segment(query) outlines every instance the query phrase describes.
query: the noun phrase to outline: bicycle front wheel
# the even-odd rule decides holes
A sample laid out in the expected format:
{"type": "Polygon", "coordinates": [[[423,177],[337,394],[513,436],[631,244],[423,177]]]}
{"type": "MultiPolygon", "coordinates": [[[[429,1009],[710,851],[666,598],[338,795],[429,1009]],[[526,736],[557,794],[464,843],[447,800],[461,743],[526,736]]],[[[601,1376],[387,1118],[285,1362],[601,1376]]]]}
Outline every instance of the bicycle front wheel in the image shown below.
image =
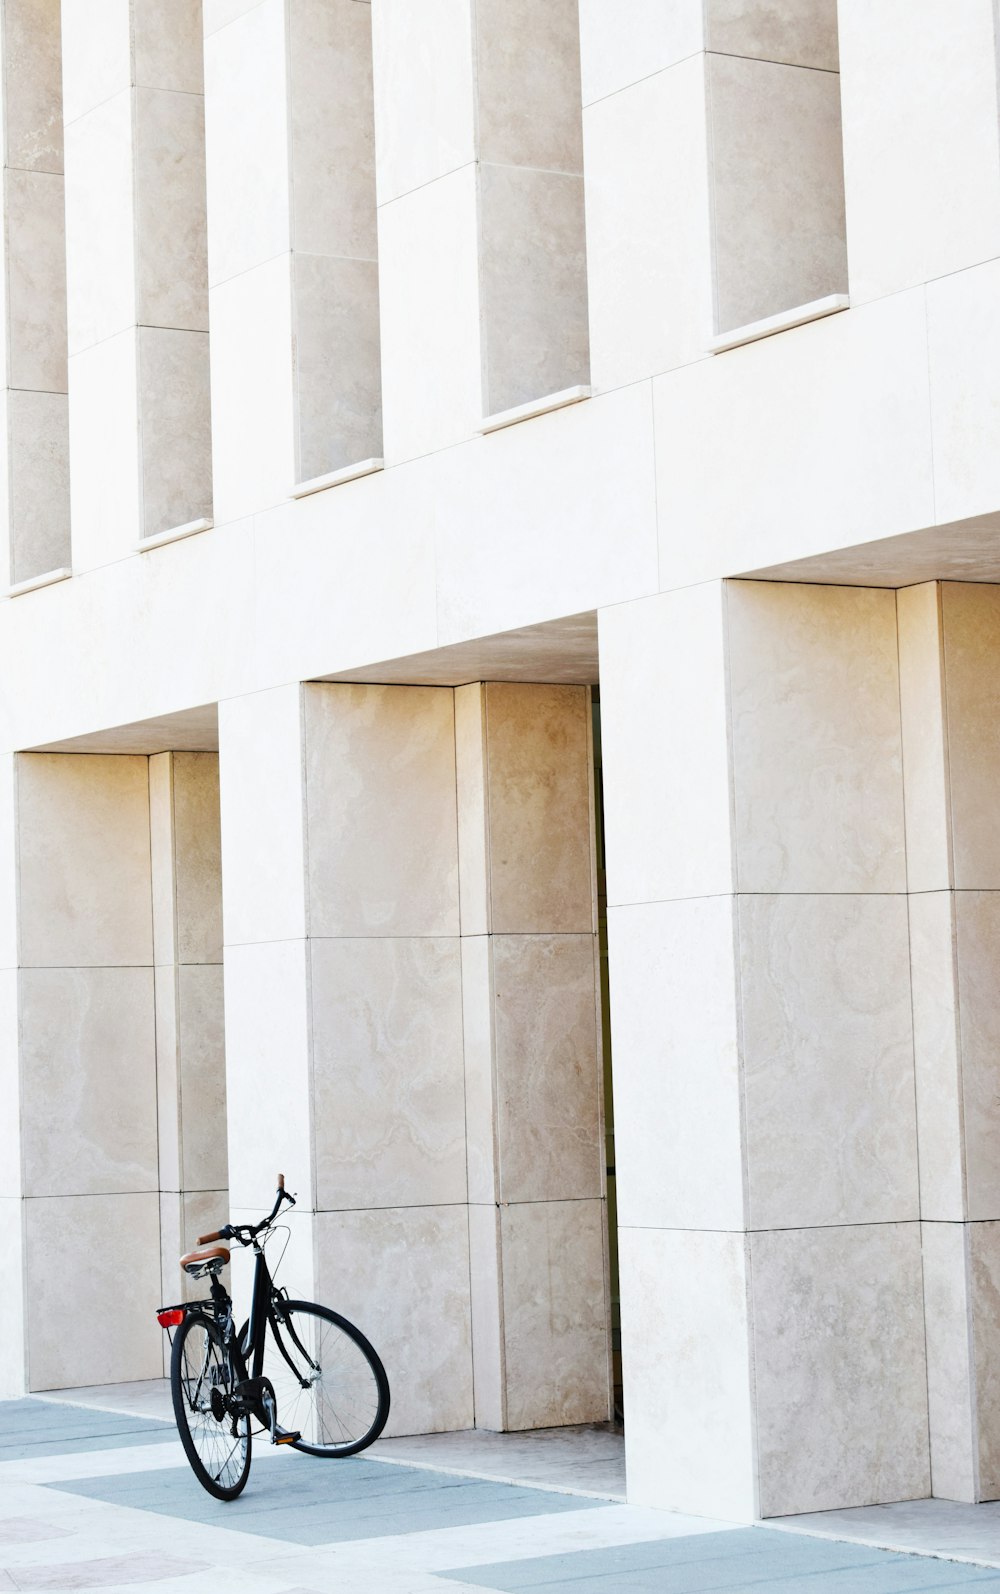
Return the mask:
{"type": "Polygon", "coordinates": [[[205,1318],[188,1313],[180,1325],[174,1338],[171,1361],[171,1392],[175,1417],[185,1453],[199,1483],[212,1495],[223,1500],[235,1500],[246,1484],[251,1462],[251,1441],[248,1417],[232,1417],[226,1406],[236,1381],[220,1328],[205,1318]]]}
{"type": "Polygon", "coordinates": [[[264,1372],[274,1386],[279,1422],[283,1428],[301,1432],[294,1448],[317,1457],[343,1457],[358,1453],[376,1440],[386,1424],[390,1402],[388,1381],[380,1358],[363,1334],[339,1314],[313,1303],[287,1301],[275,1303],[276,1323],[272,1323],[265,1353],[264,1372]]]}

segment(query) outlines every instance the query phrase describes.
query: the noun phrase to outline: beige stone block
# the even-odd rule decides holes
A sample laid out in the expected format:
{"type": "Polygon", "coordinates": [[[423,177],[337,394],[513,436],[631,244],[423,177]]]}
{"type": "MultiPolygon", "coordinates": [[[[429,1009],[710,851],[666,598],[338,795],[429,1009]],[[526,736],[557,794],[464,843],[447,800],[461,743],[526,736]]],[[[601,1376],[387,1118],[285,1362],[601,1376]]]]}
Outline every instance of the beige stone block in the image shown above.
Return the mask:
{"type": "Polygon", "coordinates": [[[387,1206],[442,1206],[467,1200],[462,1019],[462,972],[458,938],[395,937],[311,941],[310,950],[313,1078],[318,1208],[335,1210],[387,1206]]]}
{"type": "Polygon", "coordinates": [[[967,1247],[971,1230],[961,1223],[921,1223],[930,1441],[931,1488],[933,1497],[973,1502],[977,1497],[977,1480],[973,1369],[970,1357],[971,1343],[970,1281],[967,1247]]]}
{"type": "Polygon", "coordinates": [[[223,972],[221,965],[187,965],[177,970],[179,1067],[182,1149],[183,1190],[216,1190],[225,1188],[228,1176],[226,1101],[226,1063],[224,1033],[223,972]]]}
{"type": "Polygon", "coordinates": [[[666,7],[657,0],[628,0],[623,6],[619,0],[580,0],[580,48],[583,104],[587,105],[614,94],[701,51],[704,47],[704,6],[697,0],[678,0],[666,7]]]}
{"type": "Polygon", "coordinates": [[[245,943],[302,938],[306,929],[305,860],[305,813],[302,766],[302,690],[297,684],[222,702],[219,706],[219,751],[222,873],[224,882],[223,915],[226,948],[245,943]]]}
{"type": "Polygon", "coordinates": [[[8,753],[0,756],[0,969],[15,969],[19,963],[18,944],[17,855],[17,755],[8,753]]]}
{"type": "Polygon", "coordinates": [[[485,736],[486,687],[479,682],[456,688],[454,696],[461,932],[465,936],[481,936],[490,929],[488,816],[487,795],[487,758],[485,736]]]}
{"type": "Polygon", "coordinates": [[[286,505],[290,488],[295,483],[295,450],[292,349],[293,332],[290,257],[283,253],[211,290],[211,415],[213,511],[218,524],[257,513],[277,504],[286,505]]]}
{"type": "Polygon", "coordinates": [[[158,1167],[158,1184],[161,1192],[179,1193],[183,1186],[182,1163],[182,1106],[179,1061],[178,1022],[178,969],[172,965],[154,968],[154,977],[158,1167]]]}
{"type": "Polygon", "coordinates": [[[136,322],[131,92],[127,89],[100,104],[78,121],[67,123],[65,135],[65,218],[67,261],[67,318],[69,355],[73,355],[120,332],[136,322]]]}
{"type": "Polygon", "coordinates": [[[768,0],[763,4],[758,0],[709,0],[706,9],[707,48],[714,52],[803,67],[819,68],[831,73],[838,71],[837,0],[768,0]]]}
{"type": "Polygon", "coordinates": [[[63,145],[61,33],[60,6],[49,0],[9,0],[4,11],[4,48],[6,65],[4,107],[7,165],[22,170],[62,172],[63,145]]]}
{"type": "Polygon", "coordinates": [[[589,350],[583,178],[579,175],[481,163],[479,167],[480,231],[480,297],[484,342],[483,413],[494,414],[545,395],[589,382],[589,350]]]}
{"type": "Polygon", "coordinates": [[[379,210],[379,268],[385,461],[392,463],[417,457],[471,436],[483,416],[477,238],[478,223],[476,167],[469,165],[379,210]]]}
{"type": "Polygon", "coordinates": [[[591,933],[595,929],[590,704],[587,688],[489,682],[485,689],[490,912],[494,933],[591,933]]]}
{"type": "Polygon", "coordinates": [[[757,1515],[748,1292],[748,1241],[742,1234],[717,1232],[682,1232],[626,1228],[619,1229],[624,1390],[629,1503],[751,1522],[757,1515]]]}
{"type": "Polygon", "coordinates": [[[212,514],[212,465],[208,333],[143,326],[138,329],[138,386],[141,453],[142,535],[148,537],[212,514]]]}
{"type": "MultiPolygon", "coordinates": [[[[296,479],[304,482],[365,459],[382,457],[378,266],[374,260],[343,259],[296,253],[291,264],[294,301],[296,403],[296,479]]],[[[359,9],[358,0],[344,0],[353,9],[359,9]]]]}
{"type": "Polygon", "coordinates": [[[70,565],[70,503],[68,406],[65,394],[30,391],[8,391],[7,396],[9,509],[11,548],[11,582],[70,565]]]}
{"type": "MultiPolygon", "coordinates": [[[[263,0],[220,28],[206,32],[204,59],[209,282],[214,287],[289,250],[291,240],[291,207],[286,62],[285,0],[263,0]]],[[[212,304],[213,358],[217,314],[212,304]]]]}
{"type": "Polygon", "coordinates": [[[475,15],[478,159],[506,167],[532,168],[537,172],[581,173],[582,169],[580,36],[577,0],[555,0],[541,8],[528,0],[477,0],[475,15]]]}
{"type": "Polygon", "coordinates": [[[150,757],[148,764],[152,908],[153,960],[156,965],[173,965],[177,960],[176,934],[174,817],[173,806],[173,754],[165,752],[150,757]]]}
{"type": "Polygon", "coordinates": [[[501,1207],[504,1366],[506,1382],[506,1428],[516,1430],[609,1420],[608,1311],[605,1278],[605,1208],[602,1200],[529,1202],[501,1207]]]}
{"type": "Polygon", "coordinates": [[[906,884],[895,601],[893,593],[879,589],[824,587],[774,583],[729,583],[727,593],[738,879],[743,892],[904,891],[906,884]]]}
{"type": "Polygon", "coordinates": [[[106,0],[99,11],[78,6],[67,0],[61,15],[63,117],[67,126],[129,87],[132,81],[131,65],[130,0],[106,0]]]}
{"type": "Polygon", "coordinates": [[[921,290],[825,318],[656,379],[654,389],[661,585],[673,587],[758,569],[792,558],[869,541],[875,526],[881,538],[936,523],[932,484],[925,300],[921,290]]]}
{"type": "Polygon", "coordinates": [[[741,896],[738,910],[746,1139],[750,1227],[757,1229],[912,1221],[919,1216],[914,1077],[906,903],[902,896],[741,896]]]}
{"type": "MultiPolygon", "coordinates": [[[[704,358],[713,323],[713,276],[711,262],[705,64],[702,55],[694,54],[671,68],[658,72],[588,108],[584,116],[587,257],[591,381],[596,390],[607,390],[704,358]]],[[[615,28],[624,35],[620,7],[612,10],[615,28]]]]}
{"type": "Polygon", "coordinates": [[[1000,157],[996,137],[996,71],[993,10],[987,0],[969,0],[960,7],[943,10],[931,0],[889,0],[875,9],[865,0],[839,0],[838,13],[852,300],[856,303],[955,272],[1000,253],[1000,157]]]}
{"type": "Polygon", "coordinates": [[[22,1117],[25,1193],[32,1197],[138,1193],[158,1187],[153,970],[138,968],[29,968],[21,971],[22,1117]]]}
{"type": "MultiPolygon", "coordinates": [[[[960,1222],[966,1217],[966,1150],[958,1001],[955,900],[950,892],[929,892],[911,895],[908,901],[921,1216],[930,1220],[960,1222]]],[[[988,1112],[984,1133],[989,1133],[988,1112]]]]}
{"type": "Polygon", "coordinates": [[[18,973],[16,969],[5,969],[0,972],[0,1199],[22,1197],[21,1074],[18,973]]]}
{"type": "Polygon", "coordinates": [[[500,1199],[504,1202],[539,1202],[596,1198],[603,1193],[603,1136],[595,943],[594,936],[493,936],[496,1055],[496,1098],[500,1199]]]}
{"type": "Polygon", "coordinates": [[[19,1399],[28,1392],[27,1375],[25,1318],[26,1308],[24,1266],[24,1216],[26,1204],[19,1198],[0,1197],[0,1260],[7,1285],[0,1295],[0,1334],[5,1351],[0,1368],[0,1399],[19,1399]]]}
{"type": "Polygon", "coordinates": [[[296,252],[370,260],[377,258],[371,7],[354,0],[292,0],[288,13],[288,80],[291,165],[294,194],[293,241],[296,252]]]}
{"type": "Polygon", "coordinates": [[[733,890],[734,873],[729,764],[728,685],[726,677],[723,591],[714,584],[600,610],[601,720],[608,902],[615,905],[724,894],[733,890]]]}
{"type": "Polygon", "coordinates": [[[473,8],[468,0],[427,0],[417,9],[407,0],[376,0],[371,9],[374,68],[375,137],[378,201],[381,206],[471,162],[475,157],[473,8]]]}
{"type": "Polygon", "coordinates": [[[498,1207],[491,1201],[487,1204],[472,1204],[468,1207],[475,1427],[503,1431],[506,1425],[506,1396],[503,1351],[500,1215],[498,1207]]]}
{"type": "Polygon", "coordinates": [[[466,1150],[469,1202],[492,1205],[499,1198],[497,1144],[495,1012],[493,981],[494,964],[491,937],[466,935],[461,938],[466,1150]]]}
{"type": "Polygon", "coordinates": [[[131,552],[142,531],[139,516],[139,452],[137,444],[137,336],[134,326],[71,358],[69,407],[70,501],[72,532],[72,567],[77,571],[109,564],[131,552]]]}
{"type": "Polygon", "coordinates": [[[162,1377],[162,1330],[154,1317],[160,1283],[158,1194],[89,1195],[33,1200],[26,1203],[26,1234],[28,1307],[29,1387],[34,1391],[162,1377]],[[121,1289],[122,1257],[128,1258],[129,1290],[121,1289]]]}
{"type": "Polygon", "coordinates": [[[317,1215],[318,1297],[355,1323],[376,1347],[386,1369],[393,1401],[386,1435],[449,1431],[473,1426],[473,1402],[468,1221],[464,1206],[448,1206],[317,1215]]]}
{"type": "Polygon", "coordinates": [[[310,684],[305,693],[305,758],[310,889],[309,925],[312,936],[375,935],[458,935],[459,922],[453,695],[447,688],[337,684],[310,684]]]}
{"type": "Polygon", "coordinates": [[[8,382],[11,388],[63,393],[67,392],[65,207],[63,178],[44,171],[6,170],[4,181],[6,204],[8,382]]]}
{"type": "Polygon", "coordinates": [[[134,82],[141,87],[175,91],[194,96],[201,95],[204,86],[202,12],[201,0],[171,0],[170,7],[164,7],[160,0],[133,0],[132,11],[134,82]]]}
{"type": "Polygon", "coordinates": [[[928,582],[902,589],[896,595],[897,611],[908,890],[913,892],[944,891],[952,884],[950,810],[947,766],[940,593],[938,583],[928,582]]]}
{"type": "Polygon", "coordinates": [[[135,92],[135,193],[137,248],[137,317],[142,326],[208,332],[204,101],[197,92],[172,92],[162,88],[138,88],[135,92]]]}
{"type": "Polygon", "coordinates": [[[847,289],[839,79],[835,73],[741,57],[710,55],[707,68],[717,331],[729,330],[847,289]]]}
{"type": "Polygon", "coordinates": [[[173,779],[176,899],[178,961],[182,963],[218,963],[222,961],[222,897],[219,760],[217,752],[181,752],[172,754],[173,779]]]}
{"type": "Polygon", "coordinates": [[[18,762],[19,853],[21,920],[20,952],[22,965],[58,968],[151,964],[152,958],[147,759],[135,755],[22,754],[18,762]]]}
{"type": "Polygon", "coordinates": [[[988,1222],[969,1224],[969,1248],[971,1264],[971,1304],[975,1361],[974,1371],[978,1433],[978,1500],[994,1500],[1000,1497],[1000,1370],[997,1363],[997,1347],[1000,1342],[1000,1224],[988,1222]]]}
{"type": "Polygon", "coordinates": [[[745,1215],[736,970],[734,959],[735,921],[732,897],[718,897],[609,909],[609,960],[618,1212],[625,1227],[733,1230],[744,1228],[745,1215]]]}
{"type": "Polygon", "coordinates": [[[996,303],[1000,286],[1000,263],[991,262],[927,284],[928,340],[936,498],[939,520],[948,521],[986,512],[996,502],[1000,481],[991,441],[1000,422],[1000,390],[996,378],[996,362],[1000,355],[1000,312],[996,303]]]}
{"type": "Polygon", "coordinates": [[[927,1392],[919,1225],[868,1222],[861,1227],[795,1230],[752,1234],[750,1240],[753,1292],[753,1327],[761,1517],[925,1497],[930,1489],[927,1418],[927,1392]]]}
{"type": "Polygon", "coordinates": [[[991,890],[1000,888],[1000,836],[996,822],[996,796],[1000,762],[1000,654],[996,645],[1000,627],[1000,586],[950,583],[942,587],[946,698],[948,715],[948,746],[954,858],[954,883],[958,890],[991,890]]]}
{"type": "Polygon", "coordinates": [[[277,1172],[285,1172],[290,1190],[302,1192],[304,1207],[314,1206],[314,1189],[307,948],[301,940],[226,948],[224,983],[227,1141],[229,1150],[229,1185],[233,1206],[262,1209],[277,1172]]]}
{"type": "Polygon", "coordinates": [[[1000,892],[959,891],[955,895],[955,920],[966,1172],[968,1196],[968,1215],[971,1220],[993,1220],[1000,1217],[1000,1168],[997,1156],[997,1137],[1000,1130],[1000,1005],[997,994],[997,973],[1000,968],[1000,892]]]}

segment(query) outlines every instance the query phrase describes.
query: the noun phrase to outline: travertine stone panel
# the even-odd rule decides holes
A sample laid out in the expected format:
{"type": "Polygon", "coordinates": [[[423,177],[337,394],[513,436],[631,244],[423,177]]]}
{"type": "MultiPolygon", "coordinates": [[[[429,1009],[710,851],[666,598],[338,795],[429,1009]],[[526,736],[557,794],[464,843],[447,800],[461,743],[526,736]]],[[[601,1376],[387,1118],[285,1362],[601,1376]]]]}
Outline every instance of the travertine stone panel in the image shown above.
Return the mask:
{"type": "Polygon", "coordinates": [[[62,172],[61,35],[60,7],[56,0],[7,0],[3,20],[6,65],[4,103],[7,163],[19,169],[57,173],[62,172]]]}
{"type": "Polygon", "coordinates": [[[159,1233],[159,1197],[154,1194],[91,1195],[33,1200],[26,1203],[26,1245],[29,1273],[28,1300],[29,1387],[35,1391],[158,1377],[162,1375],[162,1334],[152,1309],[160,1284],[159,1233]],[[125,1292],[121,1288],[122,1258],[127,1257],[131,1287],[125,1292]],[[66,1315],[66,1279],[73,1279],[72,1314],[66,1315]],[[115,1299],[115,1310],[108,1310],[108,1299],[115,1299]]]}
{"type": "MultiPolygon", "coordinates": [[[[293,258],[295,365],[298,395],[296,414],[296,480],[307,480],[367,458],[379,457],[381,450],[381,416],[379,302],[378,264],[373,258],[360,260],[296,253],[293,258]]],[[[358,9],[358,0],[345,0],[352,9],[358,9]]]]}
{"type": "Polygon", "coordinates": [[[761,1515],[767,1516],[924,1497],[930,1486],[927,1421],[927,1392],[919,1224],[875,1224],[856,1227],[788,1230],[750,1235],[753,1290],[753,1329],[761,1515]]]}
{"type": "Polygon", "coordinates": [[[620,1222],[627,1227],[738,1230],[745,1222],[736,970],[734,966],[735,917],[732,898],[722,896],[609,909],[610,1003],[615,1097],[616,1190],[620,1222]]]}
{"type": "Polygon", "coordinates": [[[838,71],[837,0],[762,0],[708,0],[706,8],[707,48],[714,52],[797,66],[818,68],[834,74],[838,71]]]}
{"type": "Polygon", "coordinates": [[[482,936],[491,928],[490,907],[489,809],[487,796],[486,729],[486,692],[479,682],[457,688],[454,695],[460,907],[462,937],[482,936]]]}
{"type": "Polygon", "coordinates": [[[893,592],[873,589],[734,582],[728,584],[729,663],[733,722],[733,756],[739,889],[751,892],[900,892],[906,885],[895,605],[893,592]]]}
{"type": "Polygon", "coordinates": [[[10,539],[10,575],[13,583],[64,566],[69,558],[70,496],[68,445],[68,412],[65,394],[9,390],[7,396],[8,519],[10,539]]]}
{"type": "Polygon", "coordinates": [[[461,962],[458,938],[389,938],[314,940],[310,943],[317,1204],[322,1209],[439,1206],[466,1201],[465,1120],[463,1079],[461,962]]]}
{"type": "Polygon", "coordinates": [[[406,0],[374,0],[372,7],[378,204],[384,205],[472,162],[475,157],[475,129],[473,8],[462,0],[428,0],[417,10],[406,0]]]}
{"type": "Polygon", "coordinates": [[[309,928],[313,936],[390,935],[458,935],[459,923],[453,696],[441,688],[312,683],[305,692],[305,757],[309,871],[317,888],[310,895],[309,928]]]}
{"type": "Polygon", "coordinates": [[[1000,261],[994,260],[930,283],[926,288],[929,368],[934,442],[934,471],[937,518],[942,522],[986,512],[998,501],[998,462],[989,443],[1000,417],[1000,395],[997,390],[996,375],[1000,345],[1000,261]]]}
{"type": "Polygon", "coordinates": [[[5,173],[7,248],[7,369],[10,388],[65,395],[67,375],[64,186],[61,174],[38,171],[21,171],[8,167],[5,173]]]}
{"type": "Polygon", "coordinates": [[[220,1190],[226,1187],[227,1169],[223,970],[219,964],[189,965],[178,968],[178,1041],[180,1096],[182,1111],[182,1190],[220,1190]]]}
{"type": "Polygon", "coordinates": [[[502,1247],[500,1230],[501,1214],[497,1205],[492,1200],[487,1204],[470,1204],[468,1208],[474,1400],[475,1427],[502,1432],[506,1425],[506,1376],[504,1359],[502,1289],[500,1266],[502,1247]]]}
{"type": "Polygon", "coordinates": [[[657,0],[631,0],[625,12],[612,0],[580,0],[580,44],[583,105],[589,105],[700,52],[704,46],[704,7],[700,0],[680,0],[666,8],[657,0]]]}
{"type": "Polygon", "coordinates": [[[23,1396],[27,1388],[27,1344],[24,1285],[24,1218],[26,1204],[19,1197],[0,1197],[0,1265],[8,1285],[0,1295],[0,1334],[5,1351],[0,1368],[0,1399],[15,1399],[23,1396]]]}
{"type": "Polygon", "coordinates": [[[977,1469],[973,1437],[976,1429],[975,1390],[973,1378],[970,1298],[967,1247],[971,1230],[962,1223],[926,1223],[921,1224],[930,1442],[931,1490],[933,1497],[967,1501],[977,1500],[977,1469]]]}
{"type": "Polygon", "coordinates": [[[22,754],[18,762],[19,861],[21,901],[20,962],[27,967],[85,967],[149,965],[152,960],[151,907],[147,759],[131,755],[22,754]]]}
{"type": "Polygon", "coordinates": [[[19,1053],[19,1006],[18,973],[16,969],[2,969],[0,973],[0,1110],[0,1198],[20,1198],[22,1193],[21,1068],[19,1053]]]}
{"type": "Polygon", "coordinates": [[[496,1046],[493,984],[494,962],[491,936],[462,936],[461,941],[464,1058],[465,1078],[465,1115],[468,1194],[470,1202],[494,1204],[499,1198],[497,1155],[497,1107],[495,1091],[495,1064],[496,1046]]]}
{"type": "Polygon", "coordinates": [[[961,1039],[961,1073],[969,1220],[995,1220],[1000,1218],[1000,1160],[997,1149],[1000,1130],[1000,1004],[997,997],[997,980],[1000,969],[1000,891],[960,891],[955,894],[959,1022],[961,1039]]]}
{"type": "Polygon", "coordinates": [[[921,1215],[929,1220],[959,1222],[966,1218],[966,1154],[957,976],[957,947],[954,894],[944,891],[913,894],[909,899],[909,929],[921,1215]]]}
{"type": "Polygon", "coordinates": [[[978,1442],[979,1500],[994,1500],[1000,1498],[1000,1367],[997,1350],[1000,1339],[1000,1223],[990,1222],[969,1224],[972,1288],[971,1296],[975,1365],[975,1387],[978,1412],[978,1442]]]}
{"type": "Polygon", "coordinates": [[[691,590],[663,595],[599,613],[605,823],[608,836],[608,900],[611,905],[730,893],[734,885],[728,759],[728,692],[724,658],[724,601],[721,586],[713,583],[691,590]]]}
{"type": "Polygon", "coordinates": [[[754,1439],[748,1308],[748,1241],[742,1234],[625,1228],[619,1230],[625,1408],[629,1415],[626,1433],[626,1459],[630,1503],[702,1512],[708,1500],[724,1519],[749,1521],[756,1517],[754,1439]]]}
{"type": "Polygon", "coordinates": [[[601,1200],[580,1201],[538,1201],[501,1207],[504,1364],[506,1379],[506,1427],[511,1430],[607,1421],[609,1413],[608,1307],[606,1298],[604,1212],[601,1200]]]}
{"type": "Polygon", "coordinates": [[[173,810],[178,963],[220,963],[222,959],[222,912],[219,764],[217,753],[173,753],[173,810]]]}
{"type": "Polygon", "coordinates": [[[182,1108],[179,1065],[177,968],[171,964],[154,968],[157,1123],[158,1147],[158,1182],[160,1190],[179,1193],[183,1187],[182,1170],[182,1108]]]}
{"type": "Polygon", "coordinates": [[[925,583],[900,590],[897,594],[897,609],[906,838],[907,881],[909,892],[946,891],[952,883],[950,799],[948,784],[940,591],[938,583],[925,583]]]}
{"type": "Polygon", "coordinates": [[[1000,585],[945,583],[942,588],[945,673],[948,719],[948,746],[954,853],[954,884],[958,890],[1000,890],[1000,828],[996,821],[997,782],[1000,771],[1000,649],[996,646],[1000,628],[1000,585]]]}
{"type": "MultiPolygon", "coordinates": [[[[160,88],[136,88],[134,101],[136,270],[137,311],[140,325],[179,330],[208,331],[208,299],[205,180],[204,109],[201,91],[173,92],[160,88]]],[[[201,48],[195,56],[200,65],[201,48]]]]}
{"type": "Polygon", "coordinates": [[[173,0],[168,10],[159,0],[131,0],[135,20],[135,81],[140,86],[198,95],[203,94],[202,37],[201,0],[173,0]]]}
{"type": "Polygon", "coordinates": [[[755,1229],[915,1220],[919,1215],[906,903],[902,896],[741,896],[739,904],[740,970],[750,1224],[755,1229]]]}
{"type": "Polygon", "coordinates": [[[891,0],[874,8],[864,0],[840,0],[838,14],[844,123],[844,156],[849,232],[852,300],[860,303],[995,257],[1000,251],[1000,157],[996,137],[997,92],[993,8],[989,0],[972,0],[944,11],[931,0],[891,0]]]}
{"type": "Polygon", "coordinates": [[[18,861],[17,790],[19,763],[17,754],[0,754],[0,969],[15,969],[19,963],[18,946],[18,912],[17,883],[18,861]]]}
{"type": "Polygon", "coordinates": [[[582,161],[580,114],[581,96],[578,0],[553,0],[540,11],[530,0],[477,0],[475,11],[479,157],[484,162],[550,172],[580,172],[582,161]]]}
{"type": "Polygon", "coordinates": [[[155,1049],[152,969],[146,968],[35,968],[21,971],[22,1121],[25,1191],[29,1197],[156,1191],[157,1185],[155,1049]]]}
{"type": "Polygon", "coordinates": [[[320,1214],[316,1218],[319,1298],[328,1301],[358,1326],[376,1346],[385,1365],[393,1399],[386,1434],[407,1434],[468,1428],[473,1424],[473,1403],[467,1211],[464,1205],[416,1208],[388,1208],[376,1211],[320,1214]]]}
{"type": "Polygon", "coordinates": [[[298,684],[219,703],[220,781],[224,930],[227,949],[245,943],[285,940],[304,936],[306,924],[304,802],[302,788],[302,692],[298,684]],[[269,750],[266,760],[259,756],[262,746],[269,750]]]}
{"type": "Polygon", "coordinates": [[[717,330],[731,329],[848,288],[838,74],[740,56],[708,56],[708,91],[717,330]]]}
{"type": "Polygon", "coordinates": [[[497,1124],[500,1202],[576,1201],[603,1196],[603,1132],[600,1093],[601,1070],[594,935],[581,936],[493,936],[497,1124]]]}
{"type": "Polygon", "coordinates": [[[353,0],[292,0],[289,9],[290,146],[294,180],[294,240],[297,251],[349,260],[376,261],[376,235],[372,61],[372,8],[353,0]]]}
{"type": "Polygon", "coordinates": [[[139,424],[143,444],[141,455],[142,535],[151,536],[197,518],[212,518],[210,404],[207,332],[140,326],[137,357],[139,424]],[[178,472],[177,457],[186,459],[185,470],[178,472]]]}

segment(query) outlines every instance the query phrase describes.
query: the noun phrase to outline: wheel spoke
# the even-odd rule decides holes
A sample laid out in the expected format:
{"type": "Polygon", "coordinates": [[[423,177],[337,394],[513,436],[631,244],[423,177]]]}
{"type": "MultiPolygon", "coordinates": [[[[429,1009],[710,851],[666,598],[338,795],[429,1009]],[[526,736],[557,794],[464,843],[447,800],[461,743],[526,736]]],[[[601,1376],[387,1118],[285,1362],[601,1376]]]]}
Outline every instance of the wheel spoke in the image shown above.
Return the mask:
{"type": "Polygon", "coordinates": [[[330,1455],[349,1453],[373,1441],[383,1427],[388,1408],[388,1394],[381,1365],[357,1332],[325,1310],[300,1303],[284,1308],[290,1325],[279,1323],[279,1335],[292,1367],[270,1335],[265,1350],[264,1373],[274,1385],[280,1425],[301,1432],[303,1446],[330,1455]]]}

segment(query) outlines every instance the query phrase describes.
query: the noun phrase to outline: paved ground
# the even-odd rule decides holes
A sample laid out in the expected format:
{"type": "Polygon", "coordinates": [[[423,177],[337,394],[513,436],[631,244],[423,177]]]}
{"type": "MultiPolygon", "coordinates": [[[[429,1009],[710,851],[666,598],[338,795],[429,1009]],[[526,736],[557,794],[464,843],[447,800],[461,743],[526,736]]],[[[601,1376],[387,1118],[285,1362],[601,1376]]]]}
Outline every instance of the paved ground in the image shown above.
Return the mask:
{"type": "MultiPolygon", "coordinates": [[[[476,1594],[482,1590],[567,1594],[710,1594],[907,1594],[914,1590],[1000,1589],[1000,1570],[762,1526],[750,1528],[650,1511],[571,1490],[580,1472],[588,1484],[613,1475],[611,1448],[600,1433],[579,1436],[574,1455],[567,1435],[515,1440],[511,1453],[517,1470],[551,1475],[558,1487],[538,1487],[461,1474],[503,1448],[467,1435],[384,1443],[379,1453],[332,1464],[262,1447],[243,1496],[231,1505],[215,1502],[195,1484],[170,1425],[161,1418],[162,1390],[132,1400],[130,1412],[77,1406],[37,1398],[0,1404],[0,1591],[100,1589],[123,1594],[236,1594],[476,1594]],[[450,1471],[427,1464],[432,1455],[450,1458],[450,1471]]],[[[817,1520],[820,1532],[830,1533],[830,1513],[817,1520]]]]}

